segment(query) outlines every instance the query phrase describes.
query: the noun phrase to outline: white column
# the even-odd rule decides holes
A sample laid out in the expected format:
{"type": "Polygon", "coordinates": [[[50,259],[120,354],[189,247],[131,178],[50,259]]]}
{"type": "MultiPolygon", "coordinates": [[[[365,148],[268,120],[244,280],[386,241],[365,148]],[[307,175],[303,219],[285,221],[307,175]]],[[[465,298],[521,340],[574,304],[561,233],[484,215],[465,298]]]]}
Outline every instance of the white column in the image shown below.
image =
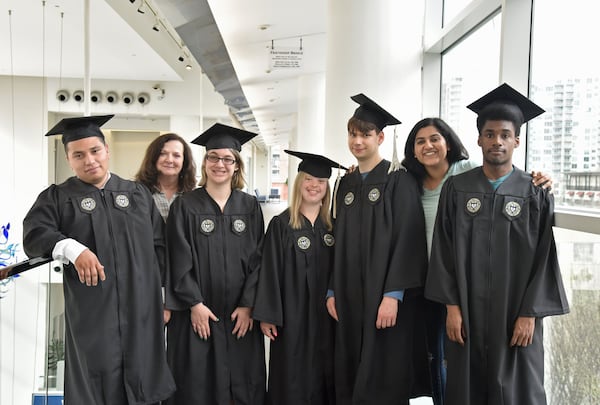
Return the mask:
{"type": "MultiPolygon", "coordinates": [[[[512,0],[503,0],[501,42],[500,83],[506,82],[524,95],[529,96],[529,80],[530,60],[529,56],[531,41],[530,34],[531,30],[533,7],[532,1],[512,0]]],[[[526,126],[522,126],[520,135],[521,141],[520,147],[514,150],[513,163],[521,169],[525,169],[527,142],[526,126]]]]}
{"type": "MultiPolygon", "coordinates": [[[[316,73],[309,75],[301,76],[298,80],[298,93],[297,124],[295,132],[290,136],[289,145],[290,150],[319,154],[326,154],[324,150],[325,140],[325,73],[316,73]]],[[[288,171],[288,181],[289,199],[293,190],[293,185],[297,172],[299,160],[294,157],[288,156],[289,160],[288,171]]]]}
{"type": "MultiPolygon", "coordinates": [[[[424,2],[408,2],[393,0],[329,0],[327,36],[326,98],[325,133],[325,154],[343,164],[351,164],[354,160],[346,145],[347,122],[358,105],[350,100],[350,96],[360,93],[367,95],[404,123],[398,129],[398,151],[402,151],[405,138],[412,125],[421,118],[421,63],[424,2]]],[[[386,138],[380,152],[385,159],[392,159],[393,128],[389,128],[386,132],[386,138]]]]}

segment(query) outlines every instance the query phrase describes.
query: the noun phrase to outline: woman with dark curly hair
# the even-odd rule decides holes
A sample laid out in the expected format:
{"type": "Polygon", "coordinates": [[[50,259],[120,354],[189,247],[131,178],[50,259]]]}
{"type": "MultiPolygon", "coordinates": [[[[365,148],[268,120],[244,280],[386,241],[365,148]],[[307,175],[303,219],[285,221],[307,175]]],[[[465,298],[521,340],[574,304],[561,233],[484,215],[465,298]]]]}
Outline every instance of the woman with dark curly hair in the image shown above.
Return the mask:
{"type": "Polygon", "coordinates": [[[134,179],[145,185],[152,193],[155,203],[166,223],[170,206],[174,200],[184,192],[190,191],[196,187],[196,167],[190,148],[184,139],[175,133],[168,133],[159,136],[151,142],[147,149],[139,170],[134,179]]]}

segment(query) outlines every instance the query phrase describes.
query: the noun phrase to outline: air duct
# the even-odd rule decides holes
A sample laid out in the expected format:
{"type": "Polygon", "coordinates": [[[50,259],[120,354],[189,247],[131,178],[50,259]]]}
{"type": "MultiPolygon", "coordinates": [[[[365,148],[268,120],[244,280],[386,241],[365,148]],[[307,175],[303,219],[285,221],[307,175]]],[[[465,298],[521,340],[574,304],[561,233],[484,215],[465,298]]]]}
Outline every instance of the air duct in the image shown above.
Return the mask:
{"type": "Polygon", "coordinates": [[[73,93],[73,99],[77,102],[79,103],[84,101],[84,93],[82,90],[78,90],[73,93]]]}
{"type": "Polygon", "coordinates": [[[93,103],[98,103],[102,101],[102,94],[98,91],[93,91],[91,92],[90,101],[93,103]]]}
{"type": "Polygon", "coordinates": [[[122,95],[122,99],[123,103],[127,104],[128,105],[132,103],[133,103],[134,99],[133,95],[130,93],[125,93],[122,95]]]}
{"type": "Polygon", "coordinates": [[[139,93],[137,97],[137,100],[139,104],[144,105],[149,103],[150,99],[150,97],[148,93],[139,93]]]}
{"type": "Polygon", "coordinates": [[[117,93],[113,91],[110,91],[106,93],[106,100],[107,102],[112,104],[117,102],[119,98],[117,93]]]}
{"type": "Polygon", "coordinates": [[[56,95],[58,101],[62,102],[66,102],[68,101],[70,97],[70,93],[66,90],[59,90],[56,95]]]}

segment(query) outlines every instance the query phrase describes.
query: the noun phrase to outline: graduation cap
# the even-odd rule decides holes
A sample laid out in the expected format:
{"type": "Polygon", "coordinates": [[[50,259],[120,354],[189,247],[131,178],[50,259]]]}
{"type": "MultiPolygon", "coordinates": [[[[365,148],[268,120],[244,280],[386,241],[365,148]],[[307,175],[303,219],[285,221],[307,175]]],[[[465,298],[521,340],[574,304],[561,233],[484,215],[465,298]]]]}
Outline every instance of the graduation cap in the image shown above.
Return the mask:
{"type": "Polygon", "coordinates": [[[216,123],[196,138],[190,142],[194,144],[205,146],[207,150],[218,149],[222,149],[226,148],[241,151],[241,146],[248,141],[258,135],[258,134],[222,124],[216,123]]]}
{"type": "Polygon", "coordinates": [[[71,118],[64,118],[45,134],[45,136],[57,135],[62,134],[62,143],[65,145],[70,142],[90,137],[98,137],[104,140],[104,136],[100,128],[101,126],[112,118],[114,114],[109,115],[79,117],[71,118]]]}
{"type": "Polygon", "coordinates": [[[521,125],[545,112],[545,110],[540,107],[506,83],[504,83],[488,93],[466,107],[479,115],[484,114],[489,107],[494,105],[515,107],[522,113],[523,119],[521,125]]]}
{"type": "Polygon", "coordinates": [[[302,160],[298,167],[298,171],[303,171],[313,176],[320,178],[328,178],[331,176],[332,168],[339,168],[344,170],[348,170],[338,163],[324,156],[315,154],[287,150],[283,150],[288,154],[298,157],[302,160]]]}
{"type": "Polygon", "coordinates": [[[401,122],[372,100],[363,94],[361,93],[351,97],[351,99],[360,105],[355,111],[352,117],[368,122],[375,124],[381,131],[386,125],[394,125],[401,124],[401,122]]]}

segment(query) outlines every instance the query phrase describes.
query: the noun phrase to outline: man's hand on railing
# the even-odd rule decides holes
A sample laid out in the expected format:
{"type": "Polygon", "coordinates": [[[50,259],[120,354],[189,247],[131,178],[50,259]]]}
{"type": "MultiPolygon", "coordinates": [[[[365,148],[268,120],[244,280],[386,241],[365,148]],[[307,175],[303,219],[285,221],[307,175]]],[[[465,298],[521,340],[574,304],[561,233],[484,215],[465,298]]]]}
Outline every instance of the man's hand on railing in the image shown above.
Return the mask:
{"type": "Polygon", "coordinates": [[[99,261],[96,255],[90,250],[86,249],[76,258],[74,265],[79,277],[80,282],[84,283],[88,286],[95,286],[98,284],[98,280],[104,281],[106,278],[104,271],[104,266],[99,261]]]}

